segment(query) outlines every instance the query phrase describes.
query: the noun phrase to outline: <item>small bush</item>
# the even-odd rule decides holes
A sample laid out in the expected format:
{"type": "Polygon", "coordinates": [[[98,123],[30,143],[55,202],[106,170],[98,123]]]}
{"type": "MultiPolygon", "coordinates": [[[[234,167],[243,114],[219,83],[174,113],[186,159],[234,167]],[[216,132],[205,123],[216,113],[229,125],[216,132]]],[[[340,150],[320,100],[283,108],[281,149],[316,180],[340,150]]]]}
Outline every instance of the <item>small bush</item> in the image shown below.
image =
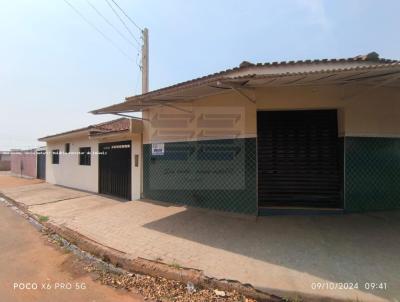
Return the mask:
{"type": "Polygon", "coordinates": [[[37,218],[39,218],[39,222],[47,222],[49,219],[49,217],[47,216],[38,215],[40,216],[37,218]]]}

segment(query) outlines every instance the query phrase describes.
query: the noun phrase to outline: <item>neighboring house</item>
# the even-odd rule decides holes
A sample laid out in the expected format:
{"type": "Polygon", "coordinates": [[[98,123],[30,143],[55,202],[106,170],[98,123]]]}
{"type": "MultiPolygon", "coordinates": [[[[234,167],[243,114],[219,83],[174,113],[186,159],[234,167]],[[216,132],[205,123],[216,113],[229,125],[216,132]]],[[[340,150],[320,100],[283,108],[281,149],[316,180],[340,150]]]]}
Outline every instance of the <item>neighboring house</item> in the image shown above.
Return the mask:
{"type": "Polygon", "coordinates": [[[89,147],[93,150],[109,150],[131,148],[127,154],[91,155],[92,172],[78,165],[78,158],[64,159],[59,156],[59,167],[48,160],[47,181],[97,192],[105,192],[131,199],[144,198],[220,210],[256,215],[297,211],[367,211],[400,208],[400,61],[380,59],[376,52],[354,58],[255,64],[244,62],[238,67],[128,98],[124,102],[93,111],[94,114],[126,114],[142,111],[143,130],[120,136],[117,131],[112,138],[105,140],[100,136],[90,134],[90,128],[80,132],[81,136],[73,141],[71,134],[56,136],[57,144],[46,138],[48,150],[62,151],[66,143],[73,143],[76,148],[89,147]],[[131,188],[121,185],[129,177],[131,188]],[[118,143],[103,145],[103,141],[113,141],[118,143]],[[104,163],[98,167],[98,158],[104,163]]]}
{"type": "MultiPolygon", "coordinates": [[[[109,194],[126,199],[131,199],[131,189],[133,186],[137,187],[136,183],[140,178],[136,175],[133,179],[131,175],[135,170],[131,165],[131,161],[132,153],[135,148],[141,148],[140,134],[141,132],[141,122],[122,118],[115,120],[49,136],[38,139],[47,143],[46,178],[47,182],[75,188],[92,192],[109,194]],[[99,151],[107,155],[103,156],[99,155],[99,151]]],[[[136,167],[136,171],[140,168],[136,167]]]]}
{"type": "Polygon", "coordinates": [[[0,151],[0,171],[9,171],[11,166],[11,161],[10,152],[6,151],[0,151]]]}
{"type": "Polygon", "coordinates": [[[45,148],[34,148],[36,149],[25,150],[13,149],[11,152],[11,173],[15,176],[30,178],[34,178],[45,179],[45,148]]]}

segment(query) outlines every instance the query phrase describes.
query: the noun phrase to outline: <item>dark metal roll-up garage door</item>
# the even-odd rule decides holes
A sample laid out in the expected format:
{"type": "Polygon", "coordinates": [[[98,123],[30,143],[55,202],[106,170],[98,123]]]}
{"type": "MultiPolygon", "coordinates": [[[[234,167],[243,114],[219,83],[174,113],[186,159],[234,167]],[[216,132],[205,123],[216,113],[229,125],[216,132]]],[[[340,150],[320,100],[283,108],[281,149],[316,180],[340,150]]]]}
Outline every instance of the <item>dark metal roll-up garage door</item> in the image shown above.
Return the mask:
{"type": "Polygon", "coordinates": [[[260,207],[307,207],[336,208],[341,207],[341,188],[342,170],[341,157],[343,153],[341,141],[338,137],[337,122],[337,110],[313,110],[311,111],[260,111],[257,115],[258,147],[258,198],[260,207]]]}
{"type": "Polygon", "coordinates": [[[131,141],[120,141],[122,142],[104,143],[99,144],[99,192],[105,194],[115,196],[123,199],[130,200],[131,198],[131,141]]]}

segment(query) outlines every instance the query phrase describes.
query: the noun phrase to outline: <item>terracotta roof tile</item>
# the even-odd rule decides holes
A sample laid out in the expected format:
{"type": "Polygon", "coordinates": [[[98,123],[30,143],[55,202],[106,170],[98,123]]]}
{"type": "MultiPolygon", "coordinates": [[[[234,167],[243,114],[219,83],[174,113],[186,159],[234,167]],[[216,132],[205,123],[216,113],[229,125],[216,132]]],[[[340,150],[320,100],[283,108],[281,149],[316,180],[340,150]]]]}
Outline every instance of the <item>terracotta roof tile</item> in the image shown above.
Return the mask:
{"type": "Polygon", "coordinates": [[[75,133],[83,131],[89,131],[89,133],[100,134],[104,134],[114,132],[112,133],[117,132],[129,130],[130,126],[130,122],[129,119],[125,118],[121,118],[117,119],[101,123],[87,126],[87,127],[80,128],[68,131],[46,136],[38,139],[40,141],[44,141],[61,136],[75,133]]]}
{"type": "Polygon", "coordinates": [[[93,127],[92,131],[97,132],[99,132],[98,131],[103,133],[120,131],[129,130],[130,124],[129,119],[123,118],[111,121],[97,125],[93,125],[92,127],[93,127]]]}

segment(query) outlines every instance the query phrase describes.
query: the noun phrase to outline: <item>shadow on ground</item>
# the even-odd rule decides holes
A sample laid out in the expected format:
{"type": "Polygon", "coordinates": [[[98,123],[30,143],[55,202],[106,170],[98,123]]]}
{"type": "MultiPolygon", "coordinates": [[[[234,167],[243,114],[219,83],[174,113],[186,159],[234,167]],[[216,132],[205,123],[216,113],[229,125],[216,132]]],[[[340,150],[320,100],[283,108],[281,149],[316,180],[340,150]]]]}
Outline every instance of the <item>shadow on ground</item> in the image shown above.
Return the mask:
{"type": "Polygon", "coordinates": [[[235,253],[319,277],[334,282],[358,282],[360,290],[378,296],[391,299],[400,297],[399,279],[400,265],[399,257],[400,253],[400,211],[384,212],[369,214],[354,214],[327,216],[283,216],[261,217],[254,219],[243,219],[217,214],[211,211],[201,211],[189,208],[184,211],[144,225],[146,228],[235,253]],[[363,285],[367,282],[387,282],[389,290],[366,290],[363,285]]]}

